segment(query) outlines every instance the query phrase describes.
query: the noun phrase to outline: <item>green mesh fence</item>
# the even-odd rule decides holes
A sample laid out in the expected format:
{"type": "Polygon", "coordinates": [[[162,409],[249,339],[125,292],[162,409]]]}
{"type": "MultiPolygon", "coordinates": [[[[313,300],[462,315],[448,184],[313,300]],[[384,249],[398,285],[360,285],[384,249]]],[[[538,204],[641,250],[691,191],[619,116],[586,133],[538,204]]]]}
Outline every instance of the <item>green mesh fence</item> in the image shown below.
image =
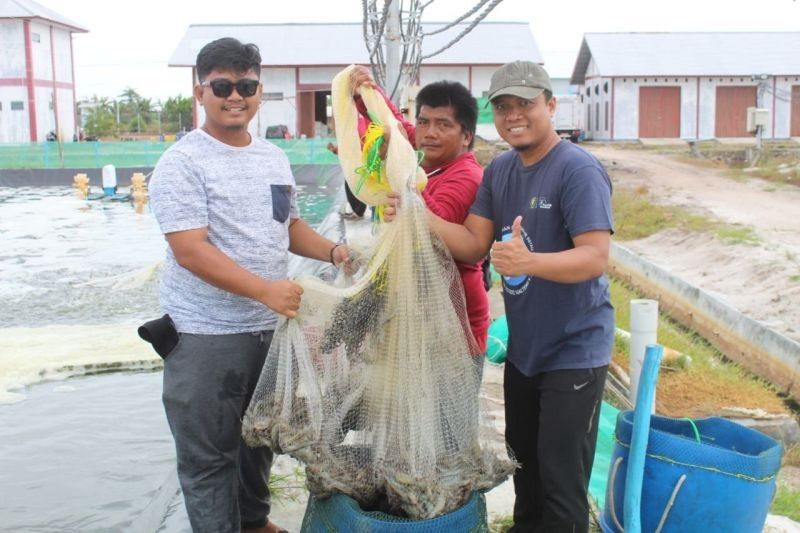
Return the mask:
{"type": "MultiPolygon", "coordinates": [[[[70,142],[61,144],[54,142],[19,144],[0,144],[0,169],[45,169],[68,168],[99,168],[107,164],[112,164],[119,168],[134,167],[153,167],[162,153],[174,143],[150,141],[110,142],[70,142]]],[[[338,164],[337,157],[327,149],[328,143],[335,140],[330,138],[313,138],[309,139],[269,139],[285,151],[293,165],[304,164],[338,164]]]]}
{"type": "Polygon", "coordinates": [[[488,104],[488,97],[477,97],[478,107],[478,124],[494,124],[493,120],[492,109],[488,104]]]}

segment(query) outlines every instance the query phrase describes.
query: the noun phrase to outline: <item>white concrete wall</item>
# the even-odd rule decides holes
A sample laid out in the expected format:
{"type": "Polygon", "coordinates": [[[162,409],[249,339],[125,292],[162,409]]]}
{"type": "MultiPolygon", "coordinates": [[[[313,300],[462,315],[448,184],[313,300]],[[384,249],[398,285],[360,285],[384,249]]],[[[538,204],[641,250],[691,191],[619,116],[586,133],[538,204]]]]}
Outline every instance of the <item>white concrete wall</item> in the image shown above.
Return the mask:
{"type": "Polygon", "coordinates": [[[472,70],[472,86],[471,91],[474,96],[479,97],[484,96],[488,92],[490,85],[492,75],[500,65],[488,67],[483,66],[473,67],[472,70]]]}
{"type": "Polygon", "coordinates": [[[56,28],[54,31],[55,61],[56,65],[56,79],[60,82],[69,83],[73,83],[73,75],[71,51],[71,34],[65,30],[56,28]]]}
{"type": "Polygon", "coordinates": [[[34,79],[41,80],[53,80],[51,56],[50,27],[46,25],[33,21],[30,23],[31,41],[31,50],[32,54],[34,79]],[[34,34],[39,34],[40,42],[34,42],[34,34]]]}
{"type": "MultiPolygon", "coordinates": [[[[33,21],[30,25],[34,80],[47,82],[53,80],[53,68],[52,47],[55,46],[56,80],[62,83],[72,83],[72,69],[70,49],[71,34],[63,29],[53,29],[53,44],[51,42],[49,25],[33,21]],[[33,34],[38,34],[38,42],[33,41],[33,34]]],[[[55,96],[52,85],[35,87],[34,96],[37,114],[35,127],[38,141],[44,141],[47,133],[55,129],[55,114],[54,97],[58,97],[59,130],[64,140],[70,140],[75,130],[75,112],[73,90],[64,88],[57,88],[55,96]]],[[[2,105],[0,112],[0,142],[12,142],[23,143],[30,142],[29,107],[27,87],[23,85],[16,87],[0,86],[0,101],[2,105]],[[24,101],[24,111],[11,111],[11,101],[24,101]]],[[[24,28],[21,20],[0,21],[0,79],[21,79],[23,84],[26,77],[24,28]]]]}
{"type": "Polygon", "coordinates": [[[15,20],[0,20],[0,79],[7,78],[25,78],[25,54],[23,25],[21,21],[15,20]]]}
{"type": "Polygon", "coordinates": [[[296,135],[297,115],[295,68],[262,68],[261,77],[264,93],[283,93],[283,100],[269,101],[263,101],[257,116],[251,124],[251,133],[261,137],[265,135],[267,126],[280,125],[286,125],[292,135],[296,135]]]}
{"type": "Polygon", "coordinates": [[[2,110],[0,110],[0,143],[27,143],[30,139],[27,94],[25,87],[18,87],[0,86],[0,103],[2,103],[2,110]],[[11,101],[19,101],[23,102],[24,110],[11,110],[11,101]]]}
{"type": "MultiPolygon", "coordinates": [[[[748,77],[700,77],[687,77],[637,77],[615,78],[613,82],[614,102],[614,140],[634,140],[639,138],[639,92],[641,87],[666,86],[677,86],[681,88],[681,99],[680,138],[687,139],[715,139],[716,97],[717,86],[758,86],[748,77]],[[698,99],[699,103],[699,129],[698,124],[698,99]]],[[[790,76],[779,76],[775,85],[775,99],[771,93],[773,82],[772,77],[768,81],[770,91],[765,92],[762,103],[771,113],[770,126],[764,131],[764,139],[789,137],[791,98],[791,86],[800,84],[800,75],[790,76]],[[772,125],[772,116],[774,116],[774,136],[772,125]]],[[[611,131],[604,131],[602,122],[605,102],[611,98],[610,82],[608,95],[603,92],[604,83],[610,78],[595,77],[587,78],[586,85],[580,87],[580,94],[584,95],[584,114],[587,109],[587,103],[592,105],[591,129],[587,127],[587,138],[599,140],[611,139],[611,131]],[[601,130],[597,126],[595,108],[596,103],[600,104],[601,130]],[[595,86],[599,86],[599,94],[595,94],[595,86]],[[585,92],[588,86],[591,90],[589,95],[585,92]]],[[[594,65],[590,63],[590,71],[594,65]]]]}
{"type": "Polygon", "coordinates": [[[611,135],[611,101],[612,79],[601,77],[593,58],[587,67],[587,73],[584,85],[578,87],[578,95],[583,95],[582,109],[584,130],[587,139],[597,140],[602,139],[609,139],[611,135]],[[606,120],[606,103],[608,103],[608,120],[606,120]]]}
{"type": "MultiPolygon", "coordinates": [[[[672,77],[668,78],[638,77],[629,77],[625,78],[614,78],[614,140],[633,140],[639,138],[639,95],[641,87],[656,87],[661,86],[680,87],[680,107],[681,111],[680,126],[680,137],[686,139],[693,139],[697,137],[697,78],[691,77],[672,77]]],[[[609,139],[609,136],[599,138],[609,139]]]]}
{"type": "Polygon", "coordinates": [[[431,67],[421,66],[419,73],[420,86],[424,86],[432,82],[446,80],[459,82],[469,88],[470,84],[469,68],[466,66],[441,67],[433,66],[431,67]]]}
{"type": "MultiPolygon", "coordinates": [[[[790,137],[791,111],[791,96],[792,86],[796,85],[800,85],[800,75],[794,76],[777,76],[774,85],[770,83],[770,89],[774,88],[774,95],[769,92],[765,93],[764,98],[766,106],[771,109],[774,117],[774,138],[781,139],[790,137]]],[[[772,125],[768,130],[771,135],[772,132],[772,125]]]]}
{"type": "Polygon", "coordinates": [[[45,141],[47,133],[55,130],[55,116],[53,106],[53,92],[52,87],[44,87],[36,86],[34,90],[36,105],[36,122],[37,140],[40,142],[45,141]]]}
{"type": "Polygon", "coordinates": [[[344,67],[301,67],[299,70],[299,84],[322,84],[330,86],[333,79],[344,67]]]}
{"type": "Polygon", "coordinates": [[[73,90],[60,88],[57,91],[58,104],[59,132],[61,139],[68,142],[72,140],[73,136],[76,132],[76,115],[74,107],[74,99],[73,90]]]}

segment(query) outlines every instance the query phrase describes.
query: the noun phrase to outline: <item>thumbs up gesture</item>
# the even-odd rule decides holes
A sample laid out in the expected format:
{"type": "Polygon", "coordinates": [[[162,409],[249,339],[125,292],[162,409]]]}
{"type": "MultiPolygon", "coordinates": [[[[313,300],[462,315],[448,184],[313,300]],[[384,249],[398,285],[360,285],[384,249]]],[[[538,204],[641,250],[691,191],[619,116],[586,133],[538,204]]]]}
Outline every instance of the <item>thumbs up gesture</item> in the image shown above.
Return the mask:
{"type": "Polygon", "coordinates": [[[532,256],[532,252],[528,249],[521,236],[521,228],[522,216],[517,216],[512,225],[510,238],[501,242],[494,243],[491,252],[491,262],[497,272],[504,276],[511,276],[530,275],[529,262],[532,256]]]}

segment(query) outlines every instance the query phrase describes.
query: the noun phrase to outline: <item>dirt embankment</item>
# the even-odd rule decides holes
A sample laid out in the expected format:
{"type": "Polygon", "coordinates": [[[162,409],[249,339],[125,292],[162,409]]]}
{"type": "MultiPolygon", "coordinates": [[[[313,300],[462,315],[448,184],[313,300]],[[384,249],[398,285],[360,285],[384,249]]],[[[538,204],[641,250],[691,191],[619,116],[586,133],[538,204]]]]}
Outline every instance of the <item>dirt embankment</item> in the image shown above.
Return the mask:
{"type": "Polygon", "coordinates": [[[758,179],[735,180],[720,170],[678,161],[666,155],[640,150],[601,146],[586,145],[605,165],[617,187],[647,188],[654,203],[680,206],[720,221],[750,229],[757,238],[755,244],[729,243],[713,232],[687,232],[673,229],[662,231],[647,238],[620,243],[691,283],[720,297],[746,314],[791,338],[800,341],[800,188],[793,186],[780,186],[758,179]]]}

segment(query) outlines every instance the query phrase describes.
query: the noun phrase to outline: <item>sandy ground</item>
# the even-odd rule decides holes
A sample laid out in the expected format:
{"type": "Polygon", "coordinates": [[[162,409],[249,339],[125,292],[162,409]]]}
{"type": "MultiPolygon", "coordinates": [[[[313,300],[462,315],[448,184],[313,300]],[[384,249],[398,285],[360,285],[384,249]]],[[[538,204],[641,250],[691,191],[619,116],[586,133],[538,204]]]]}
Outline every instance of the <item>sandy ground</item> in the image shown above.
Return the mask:
{"type": "Polygon", "coordinates": [[[737,180],[727,176],[720,170],[679,162],[665,155],[639,150],[629,150],[608,146],[584,145],[604,163],[617,187],[647,187],[654,202],[685,207],[718,220],[750,228],[758,238],[758,245],[728,244],[710,233],[689,233],[676,230],[667,230],[641,240],[620,243],[699,287],[717,295],[744,313],[795,340],[800,341],[800,199],[800,188],[756,179],[737,180]]]}

